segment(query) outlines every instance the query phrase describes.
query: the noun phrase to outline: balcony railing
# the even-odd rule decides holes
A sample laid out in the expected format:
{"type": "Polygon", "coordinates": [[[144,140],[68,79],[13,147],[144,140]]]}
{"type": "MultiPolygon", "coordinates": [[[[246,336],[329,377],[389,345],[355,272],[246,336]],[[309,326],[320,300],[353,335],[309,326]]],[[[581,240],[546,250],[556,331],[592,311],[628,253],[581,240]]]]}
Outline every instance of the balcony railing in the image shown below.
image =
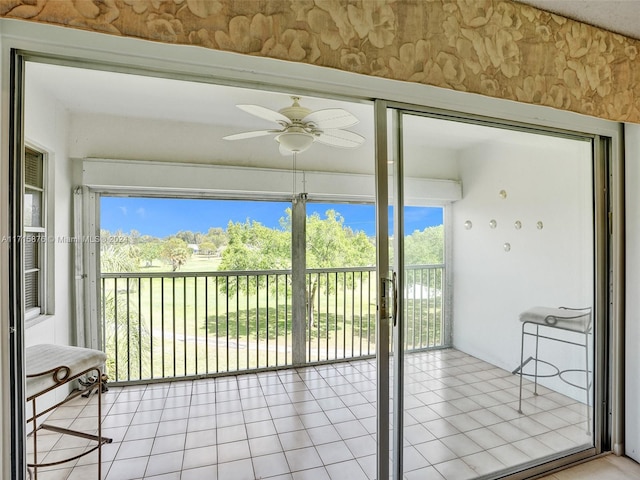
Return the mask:
{"type": "MultiPolygon", "coordinates": [[[[302,319],[306,326],[306,337],[293,338],[291,270],[188,273],[105,273],[101,274],[102,322],[104,348],[107,354],[107,373],[113,382],[126,382],[206,376],[234,372],[291,366],[294,342],[304,342],[307,363],[353,359],[375,355],[376,283],[374,267],[307,269],[306,318],[302,319]]],[[[441,346],[444,318],[443,295],[444,265],[408,267],[405,272],[405,348],[410,350],[441,346]]]]}

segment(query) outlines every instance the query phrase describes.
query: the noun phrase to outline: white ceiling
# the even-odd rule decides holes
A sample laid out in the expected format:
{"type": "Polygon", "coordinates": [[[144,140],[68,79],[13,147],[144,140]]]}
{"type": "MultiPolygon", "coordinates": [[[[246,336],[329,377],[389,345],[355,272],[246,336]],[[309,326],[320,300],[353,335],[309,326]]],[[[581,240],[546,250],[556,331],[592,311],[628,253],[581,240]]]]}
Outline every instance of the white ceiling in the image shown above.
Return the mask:
{"type": "MultiPolygon", "coordinates": [[[[71,114],[105,115],[110,117],[110,122],[127,122],[137,125],[132,119],[155,122],[177,122],[194,126],[193,130],[207,131],[210,150],[231,163],[248,166],[264,165],[280,168],[291,163],[279,154],[277,144],[272,137],[260,137],[230,142],[221,139],[226,135],[246,131],[279,128],[276,124],[249,114],[235,106],[239,104],[254,104],[277,110],[291,105],[289,94],[155,77],[151,77],[28,62],[26,71],[27,87],[32,84],[58,100],[71,114]],[[246,159],[254,159],[253,165],[246,159]]],[[[329,171],[373,172],[374,144],[373,104],[365,102],[349,102],[326,98],[303,96],[300,103],[311,110],[330,108],[343,108],[352,113],[359,119],[359,123],[347,129],[366,137],[365,144],[355,149],[343,149],[316,144],[299,156],[308,165],[317,165],[329,171]],[[366,167],[355,167],[356,163],[366,164],[366,167]]],[[[404,121],[404,133],[411,138],[412,147],[420,150],[424,148],[457,151],[503,136],[509,136],[509,132],[483,127],[421,118],[404,121]]],[[[95,131],[95,135],[100,136],[102,132],[95,131]]]]}
{"type": "Polygon", "coordinates": [[[607,30],[625,35],[640,40],[640,0],[516,0],[523,3],[570,18],[584,22],[607,30]]]}

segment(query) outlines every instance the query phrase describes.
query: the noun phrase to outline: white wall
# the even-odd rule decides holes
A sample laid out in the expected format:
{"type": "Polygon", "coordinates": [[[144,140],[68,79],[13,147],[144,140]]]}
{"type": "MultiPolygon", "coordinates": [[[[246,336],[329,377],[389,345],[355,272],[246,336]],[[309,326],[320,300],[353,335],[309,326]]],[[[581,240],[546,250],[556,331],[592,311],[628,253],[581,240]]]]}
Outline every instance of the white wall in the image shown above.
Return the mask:
{"type": "MultiPolygon", "coordinates": [[[[592,305],[592,219],[590,148],[589,143],[519,133],[514,137],[515,143],[507,144],[497,141],[467,150],[458,158],[464,197],[453,205],[453,342],[455,347],[509,371],[519,365],[521,324],[518,320],[519,313],[533,306],[558,306],[581,307],[592,305]],[[464,224],[469,219],[473,225],[471,229],[465,229],[464,224]],[[488,225],[492,219],[498,223],[494,230],[488,225]],[[504,189],[508,196],[503,200],[498,193],[504,189]],[[544,227],[540,231],[535,224],[542,220],[544,227]],[[517,220],[523,223],[519,231],[514,225],[517,220]],[[509,243],[512,250],[505,252],[504,243],[509,243]]],[[[584,366],[584,350],[573,347],[574,352],[556,345],[554,350],[566,351],[567,359],[544,348],[540,353],[565,368],[584,366]]],[[[564,387],[557,382],[549,382],[569,394],[580,393],[564,387]]]]}
{"type": "Polygon", "coordinates": [[[626,288],[625,335],[626,340],[625,353],[625,453],[636,461],[640,461],[640,390],[640,330],[640,296],[637,289],[640,284],[640,217],[637,207],[640,203],[640,125],[625,125],[626,161],[625,177],[626,183],[626,288]]]}
{"type": "Polygon", "coordinates": [[[48,167],[49,176],[53,175],[53,182],[55,190],[54,199],[54,222],[52,234],[55,238],[54,251],[55,263],[54,274],[55,304],[53,316],[27,329],[25,337],[27,346],[40,342],[63,344],[69,344],[72,340],[71,324],[73,319],[72,296],[72,287],[74,280],[72,265],[72,244],[56,241],[60,237],[72,237],[72,178],[71,163],[67,157],[68,116],[66,110],[48,94],[41,84],[43,79],[31,78],[27,67],[26,77],[25,114],[25,136],[27,141],[43,147],[52,152],[54,156],[48,167]]]}
{"type": "MultiPolygon", "coordinates": [[[[51,315],[28,324],[25,333],[25,347],[42,343],[51,343],[65,345],[73,344],[74,329],[72,330],[74,311],[72,300],[74,279],[72,243],[57,241],[58,237],[72,237],[72,180],[71,163],[67,157],[68,115],[65,109],[48,94],[43,83],[44,79],[30,76],[27,66],[26,77],[25,116],[25,137],[27,141],[52,153],[49,159],[48,176],[53,176],[52,183],[54,187],[53,204],[53,226],[49,233],[55,240],[53,246],[54,276],[52,284],[55,294],[53,309],[51,315]]],[[[57,398],[61,399],[68,393],[60,389],[56,393],[57,398]]]]}

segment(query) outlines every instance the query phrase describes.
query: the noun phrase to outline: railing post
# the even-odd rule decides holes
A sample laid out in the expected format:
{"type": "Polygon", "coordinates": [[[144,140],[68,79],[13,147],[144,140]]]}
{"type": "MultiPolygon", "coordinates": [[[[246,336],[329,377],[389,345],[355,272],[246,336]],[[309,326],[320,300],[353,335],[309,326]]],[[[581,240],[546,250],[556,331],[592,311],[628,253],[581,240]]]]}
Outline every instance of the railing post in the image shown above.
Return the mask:
{"type": "Polygon", "coordinates": [[[307,196],[305,192],[293,197],[292,208],[292,321],[292,365],[302,365],[306,363],[306,341],[307,319],[306,264],[306,202],[307,196]]]}

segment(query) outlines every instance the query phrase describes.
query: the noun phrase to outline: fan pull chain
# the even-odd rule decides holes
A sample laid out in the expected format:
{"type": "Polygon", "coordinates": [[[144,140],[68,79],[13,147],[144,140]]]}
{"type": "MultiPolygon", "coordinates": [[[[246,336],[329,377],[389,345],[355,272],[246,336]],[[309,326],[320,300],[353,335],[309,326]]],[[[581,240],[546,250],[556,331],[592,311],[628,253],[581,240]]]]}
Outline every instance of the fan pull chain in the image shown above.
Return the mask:
{"type": "Polygon", "coordinates": [[[293,183],[292,187],[293,203],[297,202],[296,191],[296,186],[297,164],[297,153],[298,152],[294,151],[292,152],[293,156],[293,183]]]}

